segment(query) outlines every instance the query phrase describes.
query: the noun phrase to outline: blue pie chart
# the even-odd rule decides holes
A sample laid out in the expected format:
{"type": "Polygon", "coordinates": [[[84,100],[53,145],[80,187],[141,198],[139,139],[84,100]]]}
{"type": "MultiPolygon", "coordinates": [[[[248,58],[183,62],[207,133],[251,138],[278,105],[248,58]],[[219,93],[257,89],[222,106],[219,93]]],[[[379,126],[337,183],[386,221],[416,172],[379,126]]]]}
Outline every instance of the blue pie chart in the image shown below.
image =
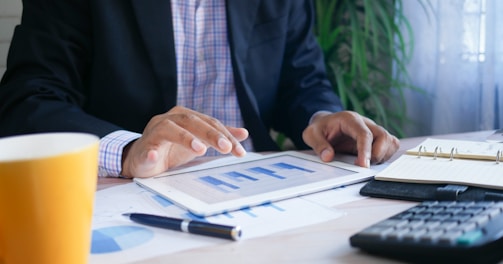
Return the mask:
{"type": "Polygon", "coordinates": [[[149,230],[149,229],[137,226],[113,226],[92,230],[92,235],[91,254],[101,254],[121,251],[138,246],[147,242],[152,239],[154,235],[153,231],[149,230]]]}

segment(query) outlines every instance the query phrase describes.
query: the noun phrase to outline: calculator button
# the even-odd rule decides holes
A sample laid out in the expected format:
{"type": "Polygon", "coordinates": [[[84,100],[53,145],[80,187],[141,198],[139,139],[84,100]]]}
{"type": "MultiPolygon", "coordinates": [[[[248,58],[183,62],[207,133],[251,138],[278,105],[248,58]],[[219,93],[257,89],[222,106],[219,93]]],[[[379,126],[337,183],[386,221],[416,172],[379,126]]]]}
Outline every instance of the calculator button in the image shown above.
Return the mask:
{"type": "Polygon", "coordinates": [[[408,222],[407,220],[395,219],[387,219],[377,224],[376,226],[383,227],[394,227],[399,228],[404,226],[408,224],[408,222]]]}
{"type": "Polygon", "coordinates": [[[444,230],[440,230],[436,229],[438,230],[431,230],[421,236],[419,239],[421,242],[432,243],[436,242],[440,236],[444,234],[444,230]]]}
{"type": "Polygon", "coordinates": [[[427,229],[423,228],[419,229],[416,229],[412,230],[409,232],[403,235],[403,240],[409,241],[413,241],[417,240],[422,236],[427,233],[427,229]]]}
{"type": "Polygon", "coordinates": [[[432,216],[431,216],[429,220],[442,221],[446,220],[452,217],[452,215],[448,213],[438,213],[436,214],[432,216]]]}
{"type": "Polygon", "coordinates": [[[404,227],[408,227],[407,228],[413,229],[423,226],[423,224],[426,222],[422,220],[411,220],[413,221],[409,221],[404,227]]]}
{"type": "Polygon", "coordinates": [[[498,202],[494,204],[490,207],[493,208],[500,208],[498,209],[503,210],[503,202],[498,202]]]}
{"type": "Polygon", "coordinates": [[[419,213],[424,211],[428,209],[430,207],[424,206],[416,206],[411,208],[406,211],[408,213],[419,213]]]}
{"type": "Polygon", "coordinates": [[[459,212],[463,211],[463,208],[459,207],[448,207],[450,208],[446,208],[444,211],[444,213],[453,214],[459,213],[459,212]]]}
{"type": "Polygon", "coordinates": [[[430,213],[434,214],[445,211],[446,208],[442,206],[431,206],[433,207],[429,207],[429,208],[424,210],[425,213],[430,213]]]}
{"type": "Polygon", "coordinates": [[[445,221],[441,223],[437,228],[440,228],[444,230],[449,230],[454,228],[457,227],[458,223],[457,222],[449,221],[445,221]]]}
{"type": "Polygon", "coordinates": [[[445,233],[438,237],[438,242],[441,244],[449,245],[455,243],[458,237],[459,237],[463,234],[462,233],[461,231],[457,231],[455,232],[451,232],[445,233]]]}
{"type": "Polygon", "coordinates": [[[501,215],[501,209],[499,208],[492,207],[482,212],[481,215],[487,215],[492,218],[498,216],[500,213],[501,215]]]}
{"type": "Polygon", "coordinates": [[[393,231],[395,229],[388,227],[384,227],[372,226],[368,228],[367,228],[362,231],[361,230],[361,234],[369,237],[380,238],[393,231]]]}
{"type": "Polygon", "coordinates": [[[479,214],[483,211],[484,211],[484,209],[479,207],[480,208],[467,208],[467,209],[463,211],[463,213],[468,214],[472,216],[479,214]]]}
{"type": "Polygon", "coordinates": [[[409,219],[415,215],[412,213],[406,212],[402,212],[404,213],[400,213],[392,217],[391,219],[409,219]]]}
{"type": "Polygon", "coordinates": [[[486,208],[495,204],[495,202],[493,201],[480,201],[476,203],[478,206],[482,206],[482,207],[486,208]]]}
{"type": "Polygon", "coordinates": [[[425,220],[430,218],[433,214],[429,213],[426,213],[423,212],[415,214],[411,217],[409,218],[412,220],[425,220]]]}
{"type": "Polygon", "coordinates": [[[410,231],[410,229],[406,228],[402,228],[404,229],[396,229],[386,234],[386,238],[390,239],[391,240],[401,240],[406,233],[407,235],[410,231]]]}
{"type": "Polygon", "coordinates": [[[441,201],[440,202],[436,202],[432,203],[435,205],[439,205],[448,207],[456,204],[456,202],[452,201],[441,201]]]}
{"type": "Polygon", "coordinates": [[[458,201],[457,203],[456,201],[456,206],[457,206],[467,207],[472,205],[476,202],[470,201],[458,201]]]}
{"type": "Polygon", "coordinates": [[[470,219],[471,215],[467,215],[467,214],[460,213],[460,214],[453,215],[453,216],[448,219],[452,221],[462,222],[466,221],[470,219]]]}
{"type": "Polygon", "coordinates": [[[489,215],[477,215],[469,220],[469,222],[472,222],[477,224],[477,226],[480,226],[486,224],[490,219],[489,215]]]}
{"type": "Polygon", "coordinates": [[[475,231],[468,232],[457,238],[456,242],[460,245],[468,245],[472,244],[482,237],[483,236],[483,232],[479,230],[473,230],[475,231]]]}
{"type": "Polygon", "coordinates": [[[464,232],[467,232],[472,230],[478,227],[477,226],[475,223],[471,222],[464,222],[466,223],[462,223],[456,227],[458,229],[464,232]]]}
{"type": "Polygon", "coordinates": [[[424,223],[423,227],[429,230],[432,230],[436,228],[441,225],[441,222],[439,221],[428,221],[424,223]]]}

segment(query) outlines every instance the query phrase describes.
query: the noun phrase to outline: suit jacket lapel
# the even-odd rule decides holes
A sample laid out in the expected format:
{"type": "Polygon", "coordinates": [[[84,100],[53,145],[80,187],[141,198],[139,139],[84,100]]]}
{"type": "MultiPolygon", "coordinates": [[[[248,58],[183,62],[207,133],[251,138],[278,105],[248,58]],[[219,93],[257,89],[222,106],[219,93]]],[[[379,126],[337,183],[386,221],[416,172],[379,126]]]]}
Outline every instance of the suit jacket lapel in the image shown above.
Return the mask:
{"type": "MultiPolygon", "coordinates": [[[[258,105],[255,97],[247,82],[245,74],[246,57],[249,41],[255,21],[257,11],[261,0],[227,0],[227,6],[228,32],[237,94],[246,127],[250,130],[256,150],[261,151],[279,149],[269,136],[269,132],[261,120],[258,105]]],[[[159,83],[168,106],[174,106],[176,102],[177,87],[176,72],[176,63],[173,28],[170,1],[146,0],[131,0],[132,5],[143,40],[159,83]]]]}
{"type": "Polygon", "coordinates": [[[244,72],[244,68],[246,64],[246,57],[250,38],[256,17],[256,13],[260,4],[260,0],[248,0],[244,1],[238,0],[227,0],[227,10],[228,30],[231,53],[235,75],[236,86],[243,86],[238,89],[244,89],[250,100],[254,109],[258,114],[258,105],[248,84],[244,72]]]}
{"type": "Polygon", "coordinates": [[[254,146],[256,151],[278,150],[277,145],[271,138],[267,128],[261,120],[259,108],[255,97],[251,88],[248,84],[246,78],[245,71],[249,41],[253,28],[261,0],[227,0],[227,18],[229,39],[236,90],[243,118],[245,122],[245,126],[249,130],[252,137],[254,146]]]}
{"type": "Polygon", "coordinates": [[[157,77],[163,95],[168,108],[176,104],[177,89],[176,68],[176,63],[173,28],[171,12],[171,1],[145,0],[131,0],[132,5],[140,31],[142,37],[155,74],[157,77]]]}

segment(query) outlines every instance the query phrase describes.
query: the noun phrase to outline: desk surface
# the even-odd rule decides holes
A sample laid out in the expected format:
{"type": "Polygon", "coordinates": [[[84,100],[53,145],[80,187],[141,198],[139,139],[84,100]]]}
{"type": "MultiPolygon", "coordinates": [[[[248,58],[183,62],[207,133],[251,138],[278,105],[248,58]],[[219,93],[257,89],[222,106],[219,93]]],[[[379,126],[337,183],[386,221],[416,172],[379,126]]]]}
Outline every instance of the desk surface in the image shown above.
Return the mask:
{"type": "MultiPolygon", "coordinates": [[[[143,263],[189,263],[356,263],[398,263],[391,260],[368,255],[350,247],[349,242],[349,237],[358,231],[374,223],[415,205],[415,203],[395,200],[369,198],[337,206],[335,208],[345,212],[344,216],[324,223],[287,231],[268,236],[236,242],[231,242],[210,247],[198,248],[158,257],[141,262],[143,263]]],[[[493,132],[490,131],[431,136],[435,138],[444,138],[482,141],[493,132]]],[[[392,160],[397,158],[406,150],[418,145],[425,137],[401,139],[400,150],[393,156],[392,160]]],[[[130,180],[111,178],[100,178],[98,182],[98,189],[104,188],[130,182],[130,180]]]]}

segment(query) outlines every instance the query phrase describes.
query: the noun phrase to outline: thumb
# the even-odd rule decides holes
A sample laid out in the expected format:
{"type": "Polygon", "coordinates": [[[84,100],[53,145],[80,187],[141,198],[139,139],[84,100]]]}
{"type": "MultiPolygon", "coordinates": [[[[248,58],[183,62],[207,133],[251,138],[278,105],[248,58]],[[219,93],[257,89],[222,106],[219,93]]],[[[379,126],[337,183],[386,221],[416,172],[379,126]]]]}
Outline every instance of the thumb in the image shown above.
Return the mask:
{"type": "Polygon", "coordinates": [[[335,151],[330,143],[322,134],[312,127],[308,127],[303,134],[303,139],[305,143],[313,149],[315,153],[319,156],[322,161],[327,162],[332,161],[335,155],[335,151]]]}
{"type": "Polygon", "coordinates": [[[157,173],[162,172],[162,168],[160,169],[158,168],[160,163],[162,164],[162,162],[159,162],[160,156],[158,150],[152,149],[144,153],[134,162],[132,170],[135,177],[144,178],[149,177],[157,173]]]}

